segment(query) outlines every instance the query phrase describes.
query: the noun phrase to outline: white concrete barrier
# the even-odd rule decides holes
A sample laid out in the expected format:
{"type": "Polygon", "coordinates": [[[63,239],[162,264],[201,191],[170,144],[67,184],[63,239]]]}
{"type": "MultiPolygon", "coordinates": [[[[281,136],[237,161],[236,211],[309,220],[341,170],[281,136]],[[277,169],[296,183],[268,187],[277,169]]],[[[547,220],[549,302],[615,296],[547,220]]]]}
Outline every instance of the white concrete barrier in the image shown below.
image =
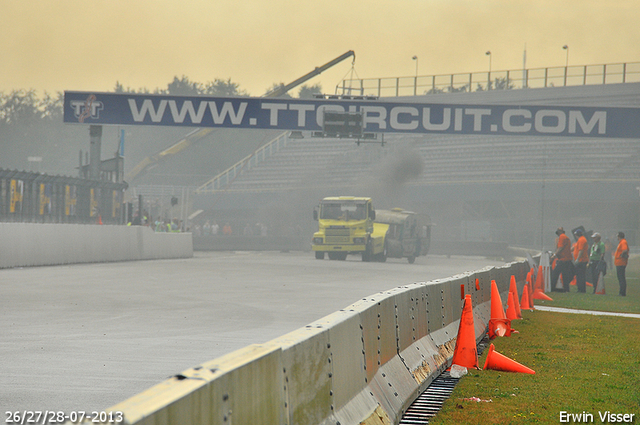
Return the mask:
{"type": "Polygon", "coordinates": [[[152,229],[142,226],[123,226],[68,224],[9,223],[0,223],[0,268],[54,265],[78,263],[179,258],[193,257],[193,247],[191,233],[155,233],[152,229]]]}
{"type": "Polygon", "coordinates": [[[388,425],[396,423],[411,403],[451,362],[463,304],[460,287],[472,295],[477,342],[486,334],[490,305],[491,279],[496,280],[500,293],[507,296],[511,275],[515,276],[521,292],[529,264],[521,262],[498,268],[492,268],[431,282],[414,284],[375,294],[293,332],[264,344],[250,346],[188,370],[108,409],[124,413],[124,424],[156,425],[183,424],[188,425],[271,424],[294,425],[388,425]],[[478,290],[475,285],[476,277],[481,284],[478,290]]]}

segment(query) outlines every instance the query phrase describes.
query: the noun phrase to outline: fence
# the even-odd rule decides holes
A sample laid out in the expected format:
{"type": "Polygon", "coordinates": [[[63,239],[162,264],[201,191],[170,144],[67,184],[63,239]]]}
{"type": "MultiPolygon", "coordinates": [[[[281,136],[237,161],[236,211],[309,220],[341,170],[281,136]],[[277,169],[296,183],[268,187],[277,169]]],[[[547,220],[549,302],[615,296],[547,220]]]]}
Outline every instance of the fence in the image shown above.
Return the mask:
{"type": "Polygon", "coordinates": [[[640,62],[538,68],[514,70],[404,77],[375,78],[350,80],[344,80],[336,87],[336,91],[341,90],[343,95],[404,96],[443,93],[470,92],[492,90],[499,90],[589,85],[640,82],[640,62]]]}
{"type": "Polygon", "coordinates": [[[64,223],[89,223],[120,224],[125,223],[124,194],[128,184],[76,178],[64,176],[55,176],[31,172],[0,169],[0,222],[64,223]]]}

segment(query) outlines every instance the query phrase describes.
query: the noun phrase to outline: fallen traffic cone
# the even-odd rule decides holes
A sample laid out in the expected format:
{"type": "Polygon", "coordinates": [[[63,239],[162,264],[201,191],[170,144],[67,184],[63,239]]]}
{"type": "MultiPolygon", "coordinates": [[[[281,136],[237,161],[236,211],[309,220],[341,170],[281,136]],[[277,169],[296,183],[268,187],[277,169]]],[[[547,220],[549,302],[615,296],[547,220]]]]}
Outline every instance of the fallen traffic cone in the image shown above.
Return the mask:
{"type": "Polygon", "coordinates": [[[604,273],[600,272],[598,278],[597,284],[596,285],[595,294],[599,294],[604,295],[605,293],[605,288],[603,274],[604,273]]]}
{"type": "Polygon", "coordinates": [[[534,309],[529,300],[529,290],[528,285],[530,284],[526,283],[524,288],[521,303],[521,309],[524,310],[532,310],[534,309]]]}
{"type": "Polygon", "coordinates": [[[571,286],[576,286],[577,284],[577,278],[574,276],[570,283],[571,286]]]}
{"type": "Polygon", "coordinates": [[[488,335],[490,339],[494,339],[497,337],[511,336],[512,330],[510,324],[510,320],[505,318],[506,319],[490,319],[489,326],[488,335]]]}
{"type": "Polygon", "coordinates": [[[553,299],[541,291],[535,291],[532,297],[534,299],[545,300],[549,301],[553,301],[553,299]]]}
{"type": "Polygon", "coordinates": [[[514,275],[511,276],[510,285],[510,293],[513,294],[513,298],[516,315],[516,319],[522,319],[521,308],[520,306],[518,294],[516,281],[514,275]]]}
{"type": "Polygon", "coordinates": [[[475,337],[475,331],[471,295],[467,294],[465,300],[458,331],[452,362],[452,366],[457,365],[462,367],[479,369],[477,347],[475,337]]]}
{"type": "Polygon", "coordinates": [[[502,371],[535,374],[535,371],[495,351],[494,344],[491,343],[484,366],[484,370],[488,369],[502,371]]]}
{"type": "Polygon", "coordinates": [[[491,292],[491,317],[489,323],[489,338],[492,339],[498,336],[509,336],[511,332],[510,321],[506,317],[500,295],[495,280],[492,280],[491,285],[492,285],[491,292]]]}

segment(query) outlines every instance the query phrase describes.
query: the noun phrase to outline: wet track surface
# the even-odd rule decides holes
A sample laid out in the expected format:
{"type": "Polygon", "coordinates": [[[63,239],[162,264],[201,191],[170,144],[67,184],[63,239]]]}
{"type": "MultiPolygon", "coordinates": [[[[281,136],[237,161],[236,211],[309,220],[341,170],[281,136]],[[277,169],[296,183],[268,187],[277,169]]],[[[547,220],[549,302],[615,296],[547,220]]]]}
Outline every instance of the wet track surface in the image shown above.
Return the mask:
{"type": "Polygon", "coordinates": [[[356,255],[344,261],[315,260],[312,253],[292,252],[196,252],[192,259],[145,261],[8,269],[0,270],[0,405],[1,411],[36,410],[88,411],[106,409],[184,370],[250,344],[269,341],[347,306],[365,296],[406,284],[438,279],[503,263],[476,257],[427,256],[418,258],[411,266],[404,260],[389,259],[386,263],[363,263],[356,255]]]}

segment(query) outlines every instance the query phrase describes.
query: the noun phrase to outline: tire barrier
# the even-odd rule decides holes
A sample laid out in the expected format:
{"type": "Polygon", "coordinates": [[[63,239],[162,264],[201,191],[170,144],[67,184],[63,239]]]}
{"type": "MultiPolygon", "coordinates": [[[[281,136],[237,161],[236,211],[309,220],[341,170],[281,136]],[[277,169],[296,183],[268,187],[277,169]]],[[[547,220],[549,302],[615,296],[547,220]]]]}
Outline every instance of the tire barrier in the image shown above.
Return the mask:
{"type": "Polygon", "coordinates": [[[55,265],[66,264],[177,258],[189,258],[193,256],[192,237],[190,233],[156,233],[148,227],[140,226],[124,226],[68,224],[7,223],[0,223],[0,268],[55,265]]]}
{"type": "Polygon", "coordinates": [[[209,424],[213,425],[244,424],[321,425],[396,424],[412,401],[443,371],[449,366],[453,355],[465,294],[472,296],[476,343],[485,335],[490,316],[491,281],[495,280],[502,295],[507,299],[511,275],[515,276],[517,288],[522,291],[529,265],[523,261],[429,282],[416,283],[375,294],[295,331],[263,344],[252,345],[185,371],[106,410],[123,412],[125,424],[153,425],[180,424],[209,424]]]}

